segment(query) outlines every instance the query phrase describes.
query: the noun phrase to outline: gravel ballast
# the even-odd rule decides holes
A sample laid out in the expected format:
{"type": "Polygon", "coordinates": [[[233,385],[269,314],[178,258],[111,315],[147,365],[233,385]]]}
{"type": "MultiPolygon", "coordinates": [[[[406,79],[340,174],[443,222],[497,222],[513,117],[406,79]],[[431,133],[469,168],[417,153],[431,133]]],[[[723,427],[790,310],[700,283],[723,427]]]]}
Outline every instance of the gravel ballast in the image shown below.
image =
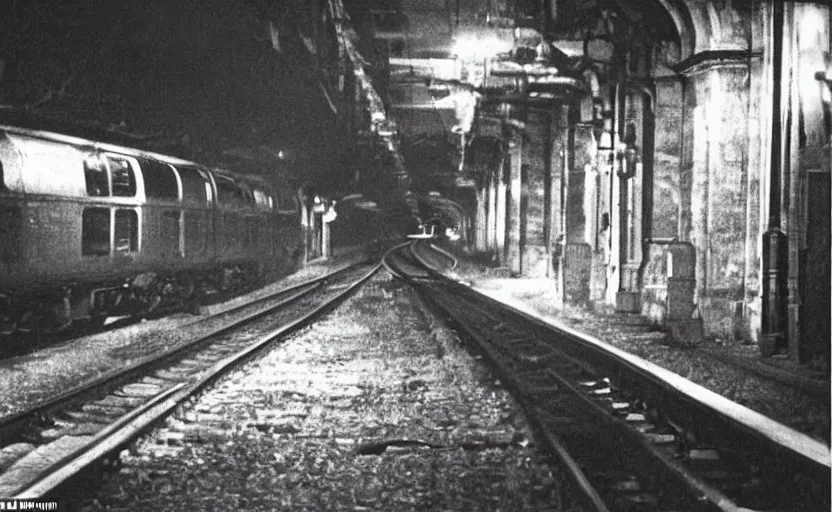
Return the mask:
{"type": "Polygon", "coordinates": [[[288,510],[505,510],[556,510],[560,488],[532,441],[519,408],[481,362],[466,352],[455,338],[417,307],[413,292],[382,274],[322,321],[293,336],[258,359],[228,375],[138,444],[134,452],[122,454],[122,468],[111,476],[96,497],[87,500],[87,510],[203,510],[207,509],[288,510]]]}

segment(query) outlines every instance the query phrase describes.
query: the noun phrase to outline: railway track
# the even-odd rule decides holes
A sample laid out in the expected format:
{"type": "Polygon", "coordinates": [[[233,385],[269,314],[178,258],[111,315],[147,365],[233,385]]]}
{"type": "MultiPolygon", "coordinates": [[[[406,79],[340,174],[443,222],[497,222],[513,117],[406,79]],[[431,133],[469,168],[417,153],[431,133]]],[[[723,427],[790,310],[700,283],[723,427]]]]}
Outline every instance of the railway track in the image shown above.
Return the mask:
{"type": "MultiPolygon", "coordinates": [[[[830,448],[646,362],[576,332],[558,328],[438,275],[426,276],[424,267],[412,282],[421,296],[487,359],[524,408],[545,447],[573,482],[568,498],[588,510],[723,510],[829,511],[830,448]]],[[[412,248],[410,254],[397,257],[404,262],[415,259],[430,264],[437,258],[425,256],[426,246],[412,248]]],[[[407,279],[407,263],[388,264],[407,279]]]]}
{"type": "Polygon", "coordinates": [[[380,265],[363,262],[299,284],[233,309],[245,312],[201,337],[162,354],[157,354],[127,368],[122,368],[14,415],[0,418],[1,449],[0,456],[0,496],[24,499],[61,495],[56,490],[70,486],[86,468],[101,465],[174,409],[179,404],[227,371],[282,336],[307,324],[342,301],[380,269],[380,265]]]}
{"type": "MultiPolygon", "coordinates": [[[[66,330],[57,333],[26,331],[11,335],[0,334],[0,358],[23,356],[48,346],[62,342],[70,342],[75,338],[118,330],[140,322],[144,319],[156,319],[185,310],[167,305],[147,314],[128,317],[109,317],[107,322],[102,318],[100,324],[78,322],[66,330]]],[[[344,271],[354,264],[350,264],[319,277],[302,282],[263,296],[218,313],[200,316],[195,322],[201,323],[225,315],[230,315],[279,297],[293,290],[325,280],[344,271]]],[[[226,291],[216,291],[206,296],[201,304],[192,305],[186,311],[197,313],[212,309],[216,304],[234,299],[245,294],[257,293],[256,287],[250,286],[245,288],[226,291]]]]}

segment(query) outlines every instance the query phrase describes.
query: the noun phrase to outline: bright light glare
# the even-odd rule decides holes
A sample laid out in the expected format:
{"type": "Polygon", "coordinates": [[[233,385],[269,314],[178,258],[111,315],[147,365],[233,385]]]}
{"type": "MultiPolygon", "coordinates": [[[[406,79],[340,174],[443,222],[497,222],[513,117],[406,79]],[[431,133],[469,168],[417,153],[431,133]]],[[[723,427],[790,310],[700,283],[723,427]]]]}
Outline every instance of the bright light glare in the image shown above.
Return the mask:
{"type": "Polygon", "coordinates": [[[445,232],[446,237],[451,241],[454,242],[460,239],[460,234],[455,230],[451,228],[447,228],[445,232]]]}
{"type": "Polygon", "coordinates": [[[513,46],[506,41],[494,38],[461,37],[455,41],[452,52],[458,57],[462,59],[482,59],[495,56],[501,53],[509,52],[513,46]]]}

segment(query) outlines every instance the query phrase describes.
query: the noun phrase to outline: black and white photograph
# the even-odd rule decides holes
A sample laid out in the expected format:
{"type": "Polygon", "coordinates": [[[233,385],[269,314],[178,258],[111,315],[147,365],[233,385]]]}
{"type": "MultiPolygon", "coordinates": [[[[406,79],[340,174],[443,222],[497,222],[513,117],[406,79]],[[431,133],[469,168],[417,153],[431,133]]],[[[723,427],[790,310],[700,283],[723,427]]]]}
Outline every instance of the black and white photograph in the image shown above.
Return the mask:
{"type": "Polygon", "coordinates": [[[0,511],[697,512],[826,512],[832,509],[832,382],[832,4],[825,0],[1,0],[0,5],[0,511]]]}

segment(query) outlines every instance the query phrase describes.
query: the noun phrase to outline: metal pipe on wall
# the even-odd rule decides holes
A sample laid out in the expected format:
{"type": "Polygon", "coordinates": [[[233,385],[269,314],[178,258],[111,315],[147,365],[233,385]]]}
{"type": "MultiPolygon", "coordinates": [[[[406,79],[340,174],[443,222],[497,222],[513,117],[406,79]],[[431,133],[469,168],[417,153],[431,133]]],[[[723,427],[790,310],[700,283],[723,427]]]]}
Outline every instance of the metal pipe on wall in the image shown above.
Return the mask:
{"type": "Polygon", "coordinates": [[[768,229],[763,235],[763,268],[764,276],[762,290],[762,330],[760,342],[761,355],[769,356],[782,349],[787,341],[785,336],[786,318],[785,308],[787,265],[787,238],[780,228],[781,216],[782,132],[781,89],[784,28],[784,6],[782,2],[772,2],[773,43],[772,56],[772,126],[769,201],[769,216],[768,229]]]}

